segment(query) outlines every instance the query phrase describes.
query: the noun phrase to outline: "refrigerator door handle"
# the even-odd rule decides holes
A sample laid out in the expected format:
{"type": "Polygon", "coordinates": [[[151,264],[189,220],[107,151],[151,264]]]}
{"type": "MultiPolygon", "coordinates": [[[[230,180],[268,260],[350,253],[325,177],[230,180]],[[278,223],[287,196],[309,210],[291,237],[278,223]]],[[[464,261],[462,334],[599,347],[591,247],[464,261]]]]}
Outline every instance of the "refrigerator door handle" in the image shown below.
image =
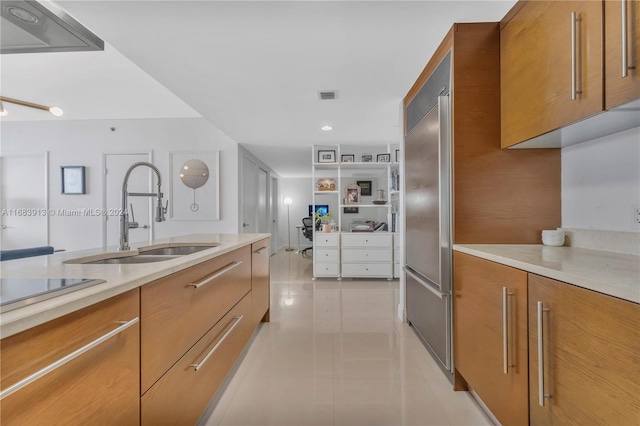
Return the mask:
{"type": "Polygon", "coordinates": [[[410,267],[405,266],[403,269],[404,271],[420,284],[439,298],[442,299],[446,296],[445,295],[436,289],[413,271],[410,267]]]}

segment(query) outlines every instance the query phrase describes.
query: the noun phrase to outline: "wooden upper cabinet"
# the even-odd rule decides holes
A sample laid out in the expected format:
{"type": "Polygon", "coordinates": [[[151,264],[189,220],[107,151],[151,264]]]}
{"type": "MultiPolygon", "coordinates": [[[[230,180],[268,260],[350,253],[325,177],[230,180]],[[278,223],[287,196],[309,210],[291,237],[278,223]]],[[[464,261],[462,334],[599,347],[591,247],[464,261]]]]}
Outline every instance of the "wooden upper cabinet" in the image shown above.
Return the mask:
{"type": "Polygon", "coordinates": [[[529,273],[528,290],[529,322],[530,425],[640,425],[640,305],[529,273]],[[543,406],[539,398],[540,382],[544,388],[543,406]],[[541,350],[544,357],[538,357],[541,350]]]}
{"type": "Polygon", "coordinates": [[[533,1],[520,3],[503,19],[501,33],[501,146],[505,148],[551,131],[603,111],[603,6],[601,1],[557,1],[533,1]]]}
{"type": "Polygon", "coordinates": [[[640,2],[631,0],[605,0],[605,45],[606,49],[605,66],[605,107],[609,109],[636,99],[640,98],[640,71],[637,64],[640,53],[640,2]],[[624,31],[625,37],[621,36],[624,31]]]}

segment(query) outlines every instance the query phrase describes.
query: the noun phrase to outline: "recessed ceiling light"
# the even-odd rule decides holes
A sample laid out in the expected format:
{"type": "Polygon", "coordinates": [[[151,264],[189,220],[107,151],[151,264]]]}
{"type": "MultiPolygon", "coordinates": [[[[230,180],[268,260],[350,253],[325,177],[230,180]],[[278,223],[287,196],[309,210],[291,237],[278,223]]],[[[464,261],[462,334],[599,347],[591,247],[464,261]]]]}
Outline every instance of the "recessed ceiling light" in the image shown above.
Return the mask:
{"type": "Polygon", "coordinates": [[[12,15],[25,23],[34,24],[38,23],[39,20],[38,17],[29,11],[19,7],[15,6],[9,6],[6,10],[12,15]]]}
{"type": "Polygon", "coordinates": [[[321,127],[321,130],[325,131],[329,131],[333,130],[333,127],[328,125],[325,125],[321,127]]]}

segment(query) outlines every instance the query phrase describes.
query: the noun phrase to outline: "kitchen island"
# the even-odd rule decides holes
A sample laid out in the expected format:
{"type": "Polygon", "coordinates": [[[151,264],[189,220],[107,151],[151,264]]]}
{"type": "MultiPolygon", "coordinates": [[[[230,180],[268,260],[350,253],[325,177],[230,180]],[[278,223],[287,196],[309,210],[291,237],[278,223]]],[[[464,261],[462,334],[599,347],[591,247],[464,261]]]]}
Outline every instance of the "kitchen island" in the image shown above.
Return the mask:
{"type": "Polygon", "coordinates": [[[154,241],[140,245],[127,252],[98,249],[64,253],[5,262],[1,264],[3,278],[94,278],[104,282],[1,313],[2,332],[1,351],[2,363],[1,420],[3,424],[77,424],[100,423],[135,424],[195,424],[261,321],[269,321],[269,234],[199,234],[154,241]],[[197,247],[199,251],[147,263],[130,263],[122,259],[157,252],[180,252],[185,246],[197,247]],[[115,257],[122,258],[114,264],[102,264],[115,257]]]}

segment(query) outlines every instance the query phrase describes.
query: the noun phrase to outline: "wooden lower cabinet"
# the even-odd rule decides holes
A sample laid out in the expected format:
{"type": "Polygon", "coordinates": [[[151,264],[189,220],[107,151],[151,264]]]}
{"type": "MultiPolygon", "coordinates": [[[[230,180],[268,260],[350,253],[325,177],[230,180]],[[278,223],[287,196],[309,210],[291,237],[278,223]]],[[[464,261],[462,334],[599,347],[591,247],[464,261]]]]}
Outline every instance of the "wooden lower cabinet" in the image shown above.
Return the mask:
{"type": "Polygon", "coordinates": [[[65,364],[2,399],[0,403],[0,424],[4,425],[139,425],[140,362],[139,339],[139,290],[135,289],[4,339],[0,343],[0,355],[1,387],[3,391],[27,377],[122,326],[122,331],[112,336],[65,364]]]}
{"type": "Polygon", "coordinates": [[[527,273],[523,271],[459,252],[454,252],[454,299],[453,303],[454,317],[454,357],[456,370],[484,402],[502,425],[526,425],[528,421],[527,299],[527,273]]]}
{"type": "Polygon", "coordinates": [[[141,391],[145,392],[182,356],[247,293],[251,290],[251,247],[247,246],[144,285],[141,289],[141,391]]]}
{"type": "Polygon", "coordinates": [[[252,310],[251,293],[249,293],[205,335],[165,374],[141,397],[141,413],[142,425],[156,426],[161,425],[193,425],[198,420],[251,336],[255,328],[252,319],[252,310]],[[199,366],[197,371],[195,366],[199,366]]]}
{"type": "Polygon", "coordinates": [[[529,303],[530,425],[579,424],[583,425],[606,424],[619,426],[640,424],[640,305],[529,273],[528,299],[529,303]],[[539,395],[540,371],[542,371],[544,398],[540,401],[539,395]],[[539,358],[539,335],[541,336],[543,358],[539,358]],[[544,311],[538,313],[538,303],[544,311]],[[540,316],[542,329],[538,329],[540,316]]]}
{"type": "Polygon", "coordinates": [[[252,298],[253,309],[256,322],[264,321],[269,322],[270,294],[270,239],[267,238],[256,243],[252,244],[252,274],[251,278],[252,298]]]}

